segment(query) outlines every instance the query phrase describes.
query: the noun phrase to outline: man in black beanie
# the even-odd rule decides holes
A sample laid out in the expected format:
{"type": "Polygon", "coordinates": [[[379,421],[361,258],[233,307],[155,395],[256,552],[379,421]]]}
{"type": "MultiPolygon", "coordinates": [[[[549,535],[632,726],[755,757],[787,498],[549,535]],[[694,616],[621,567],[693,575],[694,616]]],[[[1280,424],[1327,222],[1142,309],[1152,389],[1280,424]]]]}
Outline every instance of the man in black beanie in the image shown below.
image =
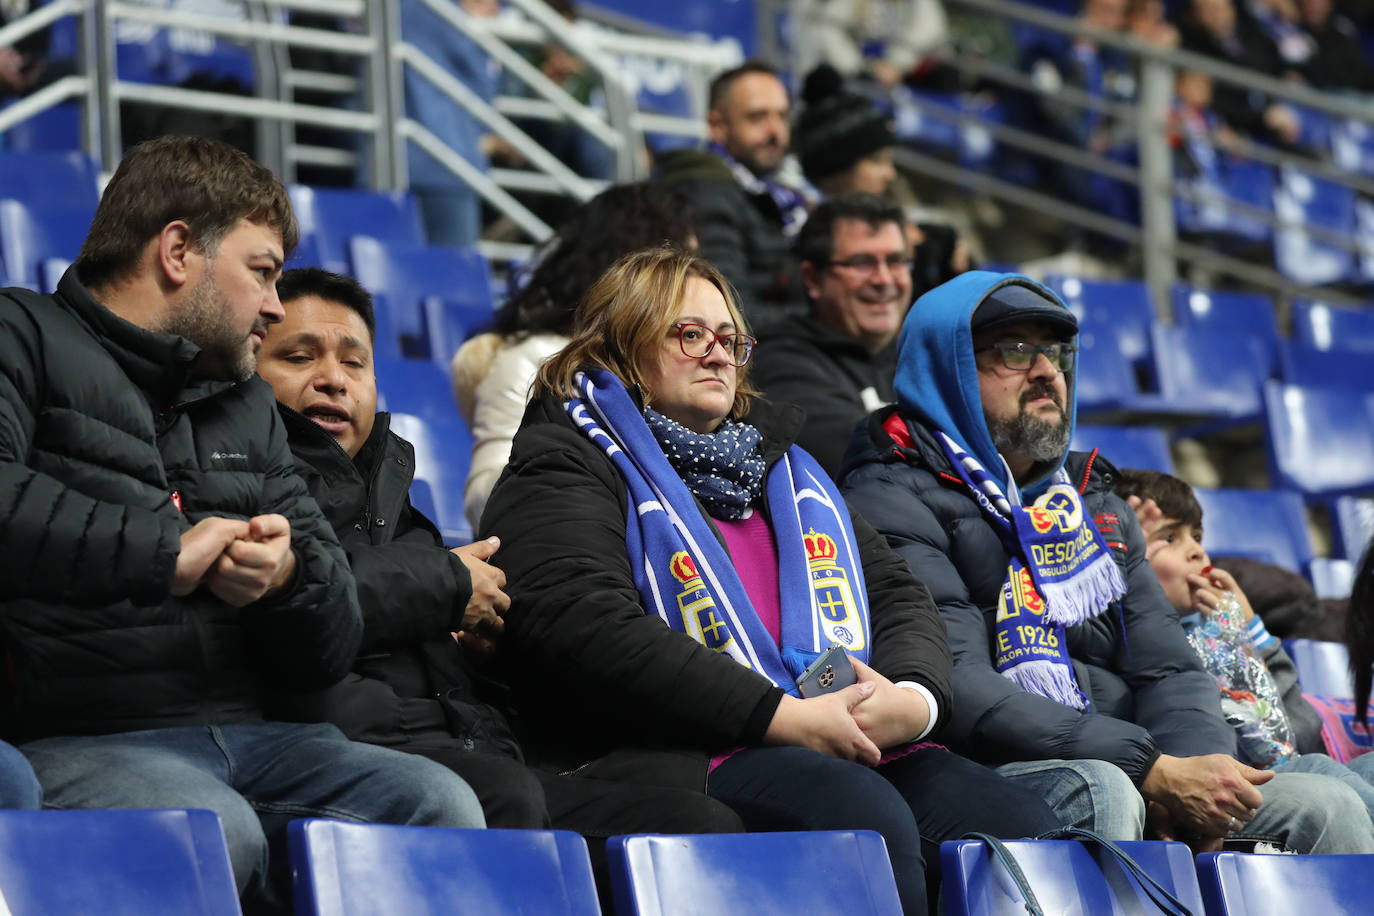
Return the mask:
{"type": "Polygon", "coordinates": [[[795,127],[794,149],[807,179],[828,198],[849,191],[860,191],[883,196],[896,176],[892,152],[895,138],[889,117],[878,110],[871,100],[844,87],[842,77],[833,67],[823,64],[809,73],[803,85],[802,98],[805,105],[795,127]]]}

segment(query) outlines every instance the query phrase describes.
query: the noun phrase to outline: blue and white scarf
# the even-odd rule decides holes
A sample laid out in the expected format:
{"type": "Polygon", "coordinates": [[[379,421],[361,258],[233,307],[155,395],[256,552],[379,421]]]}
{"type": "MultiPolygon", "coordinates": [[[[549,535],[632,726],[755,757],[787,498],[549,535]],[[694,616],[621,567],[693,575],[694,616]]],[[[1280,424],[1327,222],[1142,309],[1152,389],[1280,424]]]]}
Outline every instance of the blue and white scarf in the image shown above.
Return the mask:
{"type": "Polygon", "coordinates": [[[1126,585],[1109,549],[1087,516],[1080,496],[1061,467],[1047,490],[1030,507],[1013,506],[990,474],[949,436],[937,431],[938,440],[982,511],[997,530],[1011,559],[999,602],[996,625],[996,669],[1028,692],[1044,696],[1076,709],[1087,709],[1089,702],[1076,683],[1065,639],[1065,628],[1100,615],[1126,592],[1126,585]]]}
{"type": "Polygon", "coordinates": [[[734,158],[723,145],[711,141],[707,146],[708,150],[718,156],[727,164],[738,184],[748,193],[758,195],[766,193],[772,198],[782,216],[784,236],[791,240],[798,234],[809,213],[809,203],[806,197],[800,190],[786,186],[774,180],[757,176],[746,166],[734,158]]]}
{"type": "Polygon", "coordinates": [[[577,427],[607,454],[624,479],[630,500],[625,543],[646,614],[658,614],[669,627],[767,677],[773,683],[797,697],[795,678],[824,649],[839,643],[855,658],[868,662],[872,638],[864,576],[847,507],[825,472],[802,450],[793,446],[777,463],[765,484],[779,560],[781,651],[754,610],[730,558],[678,473],[674,470],[622,383],[608,371],[596,369],[578,373],[575,382],[581,396],[564,404],[577,427]]]}

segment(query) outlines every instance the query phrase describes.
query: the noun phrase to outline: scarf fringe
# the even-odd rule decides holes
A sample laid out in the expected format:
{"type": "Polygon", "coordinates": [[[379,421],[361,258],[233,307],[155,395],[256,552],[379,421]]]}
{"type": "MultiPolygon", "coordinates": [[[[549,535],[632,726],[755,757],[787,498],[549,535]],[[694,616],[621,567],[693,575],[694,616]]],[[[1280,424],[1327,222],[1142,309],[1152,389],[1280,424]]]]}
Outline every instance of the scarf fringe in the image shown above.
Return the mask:
{"type": "Polygon", "coordinates": [[[1126,584],[1111,554],[1103,553],[1067,580],[1041,582],[1045,604],[1044,618],[1046,622],[1067,627],[1086,621],[1100,614],[1110,603],[1126,593],[1126,584]]]}
{"type": "Polygon", "coordinates": [[[1082,710],[1086,708],[1086,703],[1073,678],[1068,666],[1059,662],[1044,660],[1033,660],[1018,664],[1002,672],[1006,677],[1028,692],[1055,700],[1063,705],[1082,710]]]}

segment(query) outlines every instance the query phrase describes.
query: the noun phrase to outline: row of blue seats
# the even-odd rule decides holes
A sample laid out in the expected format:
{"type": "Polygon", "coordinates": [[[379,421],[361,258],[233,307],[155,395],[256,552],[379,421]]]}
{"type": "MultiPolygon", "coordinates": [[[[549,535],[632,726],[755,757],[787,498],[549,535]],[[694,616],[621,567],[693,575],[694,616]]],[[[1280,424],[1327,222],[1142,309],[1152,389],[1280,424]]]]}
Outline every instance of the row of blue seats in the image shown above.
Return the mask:
{"type": "MultiPolygon", "coordinates": [[[[599,916],[600,910],[586,844],[577,834],[560,831],[474,830],[373,825],[305,818],[287,827],[297,916],[419,916],[461,913],[599,916]]],[[[0,811],[0,892],[14,913],[196,913],[208,916],[240,916],[227,849],[217,815],[204,810],[118,811],[0,811]]],[[[881,836],[865,830],[722,835],[643,835],[613,838],[606,843],[615,912],[624,916],[683,916],[706,913],[809,914],[896,916],[902,912],[886,849],[881,836]]],[[[1118,844],[1137,866],[1192,914],[1214,916],[1309,911],[1325,913],[1359,913],[1372,856],[1272,856],[1231,853],[1192,854],[1182,842],[1141,841],[1118,844]]],[[[1102,846],[1069,840],[1016,840],[1004,842],[1043,912],[1118,914],[1155,911],[1145,886],[1102,846]]],[[[957,916],[994,916],[1031,911],[1001,860],[978,839],[944,842],[940,852],[945,912],[957,916]]]]}

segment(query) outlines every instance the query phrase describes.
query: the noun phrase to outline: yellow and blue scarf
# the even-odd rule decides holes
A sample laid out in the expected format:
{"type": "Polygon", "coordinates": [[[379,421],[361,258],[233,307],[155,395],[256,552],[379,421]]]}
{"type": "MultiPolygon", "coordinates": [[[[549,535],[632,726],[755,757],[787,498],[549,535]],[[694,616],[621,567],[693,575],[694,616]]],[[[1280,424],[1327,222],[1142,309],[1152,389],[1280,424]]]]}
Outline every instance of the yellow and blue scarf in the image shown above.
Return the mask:
{"type": "Polygon", "coordinates": [[[659,616],[672,628],[756,671],[796,697],[795,679],[825,648],[838,643],[859,660],[868,662],[872,642],[866,586],[848,509],[828,476],[808,454],[793,445],[781,458],[764,483],[779,560],[781,650],[758,617],[727,552],[621,382],[609,372],[593,368],[575,377],[580,396],[564,404],[577,427],[608,456],[626,482],[629,499],[626,542],[634,577],[646,613],[659,616]]]}

